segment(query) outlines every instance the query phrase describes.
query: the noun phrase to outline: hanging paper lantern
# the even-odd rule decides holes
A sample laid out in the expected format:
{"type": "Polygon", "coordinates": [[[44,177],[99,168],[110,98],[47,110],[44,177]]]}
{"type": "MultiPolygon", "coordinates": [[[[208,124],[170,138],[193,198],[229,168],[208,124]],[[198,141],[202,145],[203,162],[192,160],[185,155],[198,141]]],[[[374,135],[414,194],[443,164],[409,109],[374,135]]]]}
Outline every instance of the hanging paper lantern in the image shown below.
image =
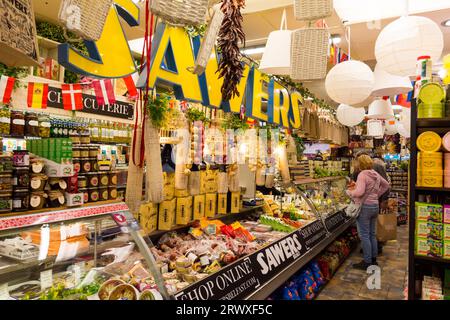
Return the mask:
{"type": "Polygon", "coordinates": [[[394,118],[394,112],[392,107],[389,101],[381,99],[377,99],[370,104],[367,117],[370,119],[374,119],[385,120],[394,118]]]}
{"type": "Polygon", "coordinates": [[[346,61],[335,66],[330,70],[326,78],[325,84],[327,92],[330,98],[339,103],[350,105],[361,103],[369,97],[373,89],[374,83],[374,76],[372,70],[365,64],[359,61],[346,61]]]}
{"type": "Polygon", "coordinates": [[[403,76],[411,76],[415,75],[416,71],[417,58],[421,56],[430,56],[432,61],[438,61],[442,54],[444,46],[444,41],[442,32],[439,26],[434,22],[427,18],[419,16],[409,16],[399,18],[385,27],[381,32],[376,42],[375,51],[375,55],[379,65],[382,69],[394,75],[403,76]]]}
{"type": "Polygon", "coordinates": [[[406,131],[410,132],[411,130],[411,109],[409,108],[402,108],[402,110],[400,114],[400,118],[399,121],[405,129],[406,131]]]}
{"type": "Polygon", "coordinates": [[[354,108],[350,106],[343,104],[342,104],[338,107],[337,112],[337,118],[340,123],[346,126],[351,127],[355,126],[359,124],[364,120],[365,116],[365,109],[363,108],[354,108]]]}
{"type": "Polygon", "coordinates": [[[393,118],[392,120],[387,120],[385,123],[385,134],[388,135],[394,135],[398,133],[397,128],[396,122],[393,118]]]}
{"type": "Polygon", "coordinates": [[[410,138],[411,136],[411,130],[406,130],[408,129],[404,127],[402,123],[398,122],[396,122],[396,125],[398,133],[402,136],[406,138],[410,138]]]}
{"type": "Polygon", "coordinates": [[[372,92],[372,96],[379,97],[387,96],[389,97],[394,96],[400,94],[404,94],[408,93],[413,90],[413,88],[409,77],[402,77],[391,74],[383,70],[377,65],[374,72],[375,80],[375,84],[372,92]]]}
{"type": "Polygon", "coordinates": [[[383,121],[381,120],[369,120],[367,123],[367,135],[370,136],[377,138],[381,138],[384,136],[384,132],[383,121]]]}

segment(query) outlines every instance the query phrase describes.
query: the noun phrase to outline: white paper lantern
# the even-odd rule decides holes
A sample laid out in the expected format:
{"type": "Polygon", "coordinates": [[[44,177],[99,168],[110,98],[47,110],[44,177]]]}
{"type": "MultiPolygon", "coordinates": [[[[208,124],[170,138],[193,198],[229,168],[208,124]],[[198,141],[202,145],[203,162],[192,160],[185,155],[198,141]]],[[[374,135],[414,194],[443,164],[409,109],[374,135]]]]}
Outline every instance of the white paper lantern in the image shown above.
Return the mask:
{"type": "Polygon", "coordinates": [[[434,22],[427,18],[419,16],[408,16],[399,18],[385,27],[381,32],[376,42],[375,49],[375,55],[379,65],[385,71],[395,75],[404,76],[413,76],[416,72],[417,58],[421,56],[430,56],[433,61],[438,61],[442,54],[444,46],[444,41],[442,32],[439,26],[434,22]]]}
{"type": "Polygon", "coordinates": [[[370,136],[378,138],[382,138],[384,136],[384,132],[383,121],[381,120],[369,120],[367,123],[367,135],[370,136]]]}
{"type": "Polygon", "coordinates": [[[390,97],[395,95],[408,93],[413,90],[413,88],[409,77],[404,77],[393,75],[383,70],[377,65],[374,72],[375,80],[375,84],[372,92],[372,96],[377,97],[382,97],[386,96],[390,97]]]}
{"type": "Polygon", "coordinates": [[[346,126],[351,127],[355,126],[361,123],[365,118],[365,109],[363,108],[354,108],[350,106],[343,104],[342,104],[338,107],[337,112],[337,118],[340,123],[346,126]]]}
{"type": "Polygon", "coordinates": [[[387,120],[385,123],[385,134],[388,135],[394,135],[398,133],[397,128],[396,121],[392,119],[393,120],[387,120]]]}
{"type": "Polygon", "coordinates": [[[270,33],[268,39],[263,56],[261,62],[259,70],[264,73],[268,74],[279,75],[290,75],[291,67],[291,41],[292,31],[286,30],[278,30],[270,33]]]}
{"type": "Polygon", "coordinates": [[[399,121],[405,129],[406,130],[410,132],[411,130],[411,110],[412,109],[403,107],[401,112],[399,121]]]}
{"type": "Polygon", "coordinates": [[[327,92],[330,98],[339,103],[343,104],[352,105],[361,103],[369,97],[373,89],[374,83],[374,76],[372,70],[365,64],[359,61],[346,61],[335,66],[330,70],[326,78],[325,84],[327,92]]]}
{"type": "Polygon", "coordinates": [[[411,130],[406,130],[408,129],[404,127],[402,123],[398,122],[396,124],[398,133],[402,136],[406,138],[410,138],[411,136],[411,130]]]}
{"type": "Polygon", "coordinates": [[[381,99],[377,99],[370,104],[367,117],[370,119],[373,119],[386,120],[394,118],[394,112],[392,107],[389,101],[381,99]]]}

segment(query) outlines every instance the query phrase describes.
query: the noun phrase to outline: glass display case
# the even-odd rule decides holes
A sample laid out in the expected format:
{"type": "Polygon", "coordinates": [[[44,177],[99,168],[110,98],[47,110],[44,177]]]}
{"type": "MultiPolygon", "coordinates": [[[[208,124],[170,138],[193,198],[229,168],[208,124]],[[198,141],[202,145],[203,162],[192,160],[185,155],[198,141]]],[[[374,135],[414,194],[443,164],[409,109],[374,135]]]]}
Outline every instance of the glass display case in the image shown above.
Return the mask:
{"type": "Polygon", "coordinates": [[[106,205],[53,212],[10,217],[0,217],[0,299],[30,300],[156,300],[169,298],[160,272],[150,251],[152,245],[149,239],[142,238],[139,226],[124,203],[106,205]]]}

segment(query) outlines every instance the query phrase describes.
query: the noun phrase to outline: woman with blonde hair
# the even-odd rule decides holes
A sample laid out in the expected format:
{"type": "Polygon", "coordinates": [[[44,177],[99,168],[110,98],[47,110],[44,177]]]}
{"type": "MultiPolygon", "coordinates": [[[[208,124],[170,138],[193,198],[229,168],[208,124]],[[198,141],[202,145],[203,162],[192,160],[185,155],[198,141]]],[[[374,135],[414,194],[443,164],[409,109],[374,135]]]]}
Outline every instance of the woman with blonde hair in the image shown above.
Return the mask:
{"type": "Polygon", "coordinates": [[[379,199],[389,188],[389,184],[380,174],[373,170],[374,164],[372,158],[364,154],[358,157],[357,161],[360,171],[355,184],[350,186],[347,193],[355,202],[362,205],[360,213],[357,219],[358,232],[362,245],[364,260],[357,264],[353,265],[353,268],[365,270],[371,265],[377,265],[378,246],[377,245],[376,231],[377,219],[379,212],[379,199]]]}

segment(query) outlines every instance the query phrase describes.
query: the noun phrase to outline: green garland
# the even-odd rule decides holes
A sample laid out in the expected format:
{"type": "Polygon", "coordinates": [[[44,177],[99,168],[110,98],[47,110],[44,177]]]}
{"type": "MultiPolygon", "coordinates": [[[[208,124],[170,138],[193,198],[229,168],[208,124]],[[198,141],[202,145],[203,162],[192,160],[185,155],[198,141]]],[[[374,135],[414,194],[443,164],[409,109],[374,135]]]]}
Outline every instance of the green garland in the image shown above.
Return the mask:
{"type": "Polygon", "coordinates": [[[201,24],[203,25],[195,26],[187,26],[184,28],[186,33],[192,38],[194,38],[198,36],[202,37],[205,35],[207,27],[207,24],[201,24]]]}
{"type": "Polygon", "coordinates": [[[292,138],[294,139],[297,151],[297,156],[299,157],[304,154],[303,153],[305,149],[304,141],[303,140],[298,134],[294,133],[293,135],[292,133],[292,138]]]}
{"type": "Polygon", "coordinates": [[[154,100],[149,98],[146,106],[150,119],[153,125],[157,128],[163,128],[167,124],[168,120],[168,115],[170,111],[169,103],[171,99],[170,95],[163,94],[159,94],[154,100]]]}
{"type": "Polygon", "coordinates": [[[241,130],[245,131],[249,129],[250,127],[248,123],[244,120],[240,119],[240,116],[237,114],[230,113],[225,116],[224,122],[222,124],[222,128],[226,130],[228,129],[237,130],[241,130]]]}
{"type": "MultiPolygon", "coordinates": [[[[25,77],[29,74],[29,70],[28,68],[14,67],[9,67],[2,63],[0,63],[0,75],[4,75],[10,77],[12,77],[16,79],[20,79],[25,77]]],[[[21,85],[20,81],[15,81],[14,86],[14,90],[21,87],[21,85]]]]}

